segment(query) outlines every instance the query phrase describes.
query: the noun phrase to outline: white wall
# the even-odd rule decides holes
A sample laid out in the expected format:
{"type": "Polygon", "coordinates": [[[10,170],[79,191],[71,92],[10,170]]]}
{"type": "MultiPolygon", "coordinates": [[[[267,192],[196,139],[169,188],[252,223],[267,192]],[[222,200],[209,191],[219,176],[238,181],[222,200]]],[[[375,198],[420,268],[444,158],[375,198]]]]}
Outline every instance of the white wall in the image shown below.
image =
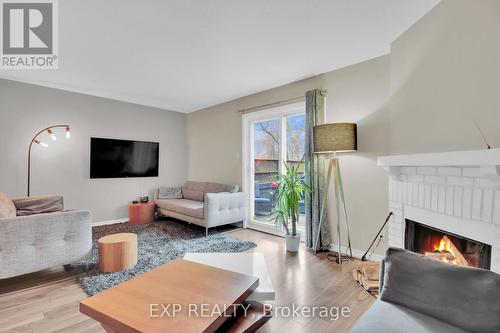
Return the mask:
{"type": "Polygon", "coordinates": [[[444,0],[392,43],[391,52],[391,149],[393,153],[433,152],[459,150],[481,149],[486,148],[474,124],[476,120],[493,147],[500,147],[500,92],[500,0],[444,0]]]}
{"type": "Polygon", "coordinates": [[[66,208],[79,208],[92,210],[94,221],[99,221],[126,218],[128,214],[127,203],[141,195],[152,195],[153,189],[161,185],[181,185],[185,179],[187,167],[186,142],[186,115],[180,113],[123,102],[0,79],[0,190],[11,196],[26,196],[27,148],[32,136],[40,129],[58,123],[68,123],[71,127],[71,139],[66,141],[63,130],[57,130],[58,140],[54,142],[44,133],[41,138],[49,144],[49,149],[34,144],[32,159],[32,195],[43,194],[60,194],[64,196],[66,208]],[[160,142],[160,162],[159,177],[147,178],[112,179],[89,179],[89,146],[91,136],[160,142]]]}
{"type": "MultiPolygon", "coordinates": [[[[192,113],[188,115],[188,151],[189,167],[188,178],[194,180],[206,180],[242,184],[241,174],[242,166],[242,127],[241,114],[237,110],[261,105],[304,95],[307,90],[318,88],[328,90],[326,108],[328,122],[358,122],[358,152],[351,154],[345,154],[341,157],[346,198],[352,231],[352,243],[354,248],[362,250],[368,246],[387,214],[387,200],[388,196],[387,177],[381,168],[376,165],[376,156],[389,154],[389,112],[387,106],[389,95],[389,56],[383,56],[378,58],[284,86],[269,90],[192,113]]],[[[330,213],[330,225],[333,234],[335,229],[334,221],[330,213]]],[[[380,247],[378,253],[382,253],[385,247],[385,242],[380,247]]],[[[337,240],[332,236],[332,243],[337,240]]]]}

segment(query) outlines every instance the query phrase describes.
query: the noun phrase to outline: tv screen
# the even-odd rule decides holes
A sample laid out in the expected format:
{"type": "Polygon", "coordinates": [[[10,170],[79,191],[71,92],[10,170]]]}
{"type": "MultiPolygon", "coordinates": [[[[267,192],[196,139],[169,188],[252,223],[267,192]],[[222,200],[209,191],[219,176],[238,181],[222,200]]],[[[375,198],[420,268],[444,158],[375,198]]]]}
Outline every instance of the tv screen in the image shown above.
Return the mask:
{"type": "Polygon", "coordinates": [[[90,178],[114,178],[137,177],[157,177],[159,166],[159,143],[155,142],[150,142],[97,138],[91,138],[90,151],[90,178]]]}

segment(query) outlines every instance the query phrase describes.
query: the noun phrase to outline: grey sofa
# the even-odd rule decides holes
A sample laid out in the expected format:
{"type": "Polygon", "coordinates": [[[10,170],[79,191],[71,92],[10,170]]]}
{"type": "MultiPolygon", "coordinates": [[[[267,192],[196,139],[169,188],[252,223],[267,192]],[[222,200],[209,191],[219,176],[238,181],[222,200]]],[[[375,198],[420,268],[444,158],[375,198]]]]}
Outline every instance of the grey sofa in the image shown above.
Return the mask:
{"type": "Polygon", "coordinates": [[[491,333],[500,332],[500,275],[486,270],[460,266],[444,263],[415,253],[400,249],[390,248],[381,264],[380,297],[364,315],[360,318],[352,330],[353,333],[399,333],[403,332],[414,333],[449,333],[474,332],[491,333]]]}
{"type": "Polygon", "coordinates": [[[156,196],[155,203],[160,214],[167,217],[171,217],[204,227],[208,236],[208,228],[245,221],[246,215],[246,201],[244,193],[238,192],[239,188],[237,185],[231,185],[209,182],[202,182],[188,181],[181,187],[163,187],[159,188],[156,196]]]}
{"type": "MultiPolygon", "coordinates": [[[[90,252],[92,247],[91,212],[82,210],[72,210],[21,216],[17,216],[11,211],[8,217],[0,214],[0,279],[8,278],[71,263],[86,258],[90,252]]],[[[14,204],[17,199],[13,199],[14,204]]]]}

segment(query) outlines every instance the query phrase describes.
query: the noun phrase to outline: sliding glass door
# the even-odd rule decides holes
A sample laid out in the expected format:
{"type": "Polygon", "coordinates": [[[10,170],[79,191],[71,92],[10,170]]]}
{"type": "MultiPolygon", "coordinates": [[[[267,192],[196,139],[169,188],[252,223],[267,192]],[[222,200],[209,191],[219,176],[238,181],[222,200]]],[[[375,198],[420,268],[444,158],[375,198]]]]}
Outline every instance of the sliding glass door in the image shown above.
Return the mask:
{"type": "MultiPolygon", "coordinates": [[[[244,135],[243,177],[250,208],[248,214],[248,227],[276,234],[282,234],[283,230],[280,226],[276,226],[272,220],[276,196],[275,191],[280,173],[285,172],[284,163],[296,165],[300,164],[300,170],[303,170],[303,158],[305,143],[305,123],[304,102],[291,105],[252,113],[243,117],[244,135]]],[[[300,202],[299,230],[304,229],[304,202],[300,202]]]]}

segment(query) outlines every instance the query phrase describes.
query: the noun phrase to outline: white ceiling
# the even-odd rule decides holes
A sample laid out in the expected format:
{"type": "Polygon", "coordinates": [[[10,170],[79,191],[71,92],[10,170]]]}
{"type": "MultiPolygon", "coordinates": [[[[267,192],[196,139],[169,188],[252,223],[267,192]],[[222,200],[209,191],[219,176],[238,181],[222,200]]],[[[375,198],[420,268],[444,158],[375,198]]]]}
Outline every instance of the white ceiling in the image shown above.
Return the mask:
{"type": "Polygon", "coordinates": [[[60,0],[59,5],[59,70],[1,70],[0,77],[177,111],[189,112],[295,81],[389,53],[390,43],[434,6],[439,0],[188,0],[60,0]]]}

